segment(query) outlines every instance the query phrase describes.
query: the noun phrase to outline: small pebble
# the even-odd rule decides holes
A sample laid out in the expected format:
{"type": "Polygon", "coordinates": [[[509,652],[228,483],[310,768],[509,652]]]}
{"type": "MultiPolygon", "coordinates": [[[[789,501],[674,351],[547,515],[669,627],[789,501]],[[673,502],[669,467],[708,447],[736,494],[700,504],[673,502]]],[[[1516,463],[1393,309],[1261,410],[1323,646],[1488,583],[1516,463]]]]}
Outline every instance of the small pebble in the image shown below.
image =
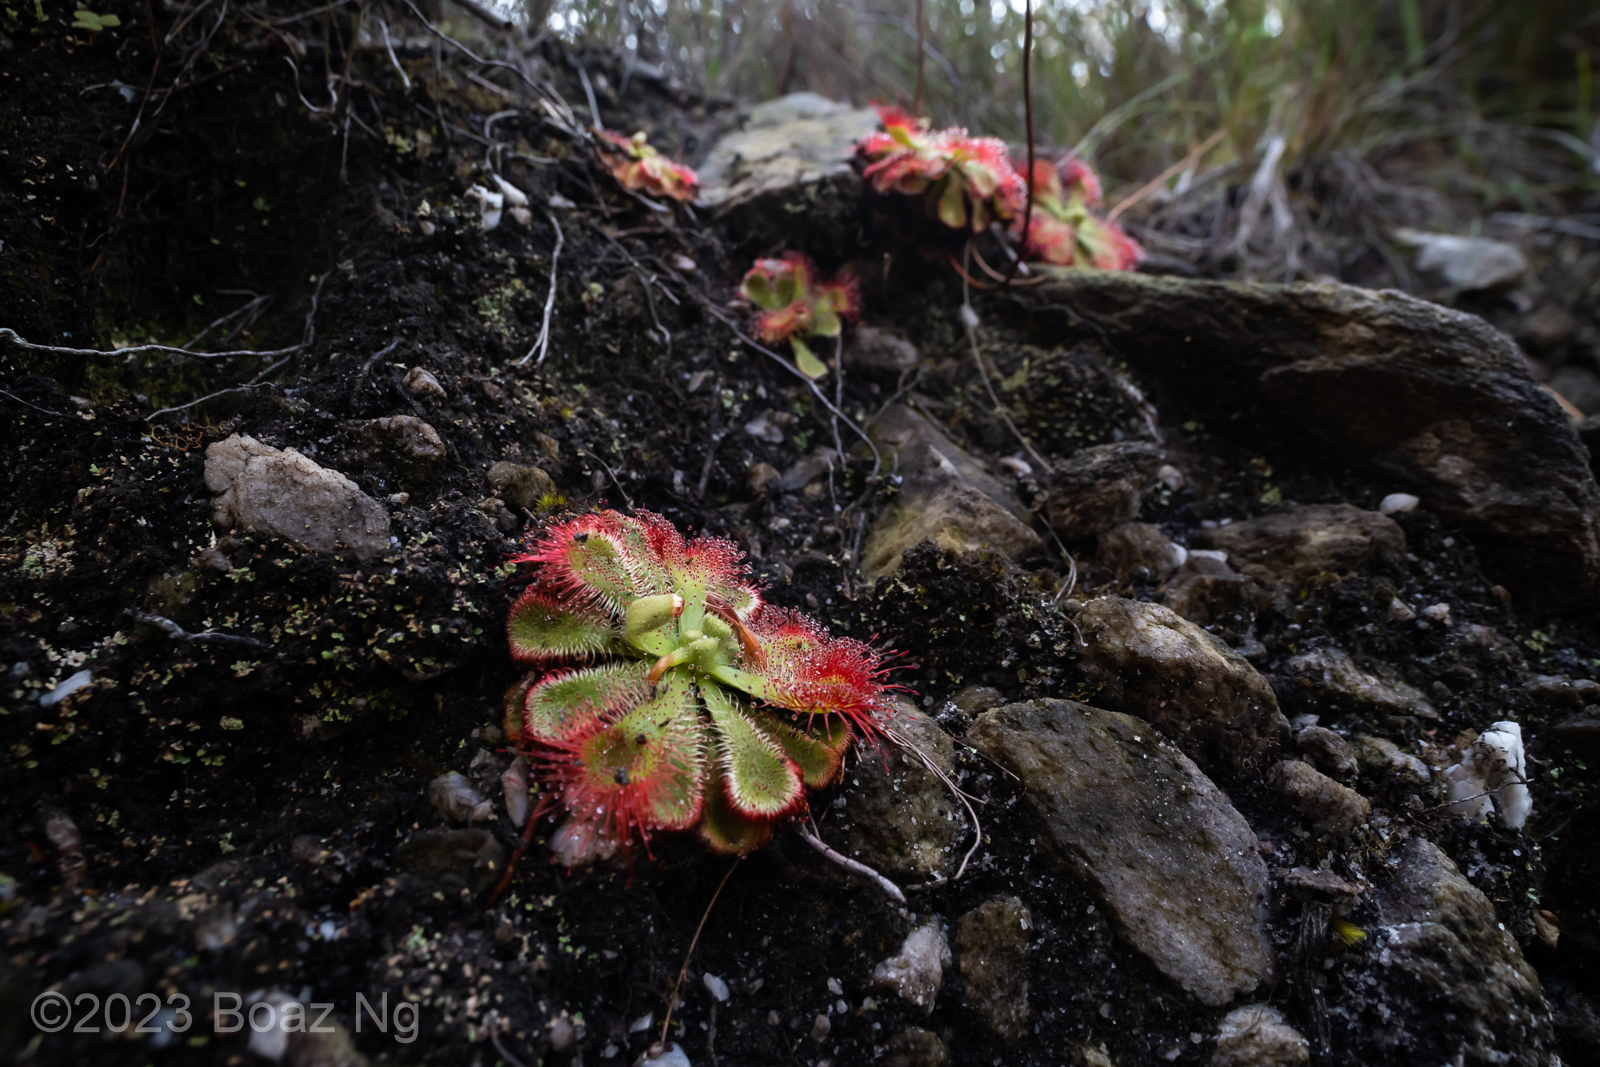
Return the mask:
{"type": "Polygon", "coordinates": [[[813,1040],[820,1042],[826,1039],[831,1031],[831,1022],[827,1014],[818,1014],[814,1020],[810,1035],[813,1040]]]}
{"type": "Polygon", "coordinates": [[[694,273],[697,269],[696,261],[681,253],[673,255],[671,262],[672,266],[677,270],[684,273],[694,273]]]}
{"type": "Polygon", "coordinates": [[[1389,515],[1413,511],[1420,503],[1419,498],[1414,495],[1406,493],[1391,493],[1383,498],[1379,505],[1380,514],[1389,515]]]}
{"type": "Polygon", "coordinates": [[[1169,464],[1164,464],[1157,469],[1156,477],[1170,492],[1177,492],[1183,488],[1186,483],[1185,477],[1179,469],[1169,464]]]}
{"type": "Polygon", "coordinates": [[[1416,618],[1415,612],[1399,598],[1393,598],[1388,608],[1388,617],[1397,621],[1410,621],[1416,618]]]}
{"type": "Polygon", "coordinates": [[[480,806],[486,802],[467,778],[458,772],[451,771],[437,777],[430,782],[427,789],[428,798],[438,812],[450,821],[460,821],[474,816],[480,806]]]}
{"type": "Polygon", "coordinates": [[[1449,622],[1450,606],[1445,603],[1439,603],[1422,608],[1421,615],[1426,618],[1435,622],[1444,623],[1449,622]]]}
{"type": "Polygon", "coordinates": [[[566,1051],[573,1047],[577,1037],[576,1028],[570,1018],[564,1015],[552,1020],[550,1027],[550,1034],[549,1041],[552,1051],[561,1052],[566,1051]]]}
{"type": "Polygon", "coordinates": [[[435,376],[423,367],[412,367],[403,379],[403,387],[414,397],[427,397],[443,399],[447,396],[446,392],[435,376]]]}
{"type": "Polygon", "coordinates": [[[703,975],[703,984],[712,997],[719,1003],[727,1002],[729,998],[729,988],[726,982],[718,976],[707,973],[703,975]]]}
{"type": "Polygon", "coordinates": [[[829,977],[826,984],[829,992],[836,996],[842,995],[843,990],[842,985],[838,979],[829,977]]]}

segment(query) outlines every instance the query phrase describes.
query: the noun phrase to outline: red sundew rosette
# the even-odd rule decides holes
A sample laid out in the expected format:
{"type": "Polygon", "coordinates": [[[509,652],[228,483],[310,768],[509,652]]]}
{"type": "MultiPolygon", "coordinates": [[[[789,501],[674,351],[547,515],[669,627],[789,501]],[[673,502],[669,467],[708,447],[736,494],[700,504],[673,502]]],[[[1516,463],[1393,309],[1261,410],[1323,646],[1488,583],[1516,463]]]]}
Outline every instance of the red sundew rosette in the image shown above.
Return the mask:
{"type": "Polygon", "coordinates": [[[612,131],[597,129],[596,134],[600,142],[599,154],[613,176],[624,188],[686,203],[693,199],[699,186],[698,176],[691,168],[671,161],[649,145],[645,133],[635,133],[631,138],[612,131]]]}

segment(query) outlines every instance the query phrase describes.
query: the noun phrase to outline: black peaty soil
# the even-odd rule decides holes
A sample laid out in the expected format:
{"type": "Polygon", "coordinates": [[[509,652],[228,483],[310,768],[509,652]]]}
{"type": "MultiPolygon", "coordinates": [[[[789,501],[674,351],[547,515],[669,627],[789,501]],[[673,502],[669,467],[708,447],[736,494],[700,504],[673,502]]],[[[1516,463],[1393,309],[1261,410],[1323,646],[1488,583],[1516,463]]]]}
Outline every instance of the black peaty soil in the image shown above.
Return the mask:
{"type": "MultiPolygon", "coordinates": [[[[1088,896],[1036,851],[1013,784],[971,753],[962,754],[963,788],[984,802],[984,837],[966,877],[896,908],[789,837],[737,863],[665,837],[618,866],[570,873],[547,862],[545,823],[500,902],[485,903],[497,869],[425,877],[400,849],[415,833],[445,826],[424,795],[432,777],[457,769],[497,803],[485,831],[509,849],[520,836],[499,803],[499,696],[514,677],[501,632],[517,574],[504,560],[550,513],[602,505],[658,510],[687,531],[737,538],[773,599],[896,652],[894,680],[954,729],[960,692],[983,685],[1005,699],[1093,695],[1076,669],[1070,600],[1109,591],[1156,600],[1152,585],[1085,568],[1070,595],[1060,555],[1027,563],[916,548],[899,575],[868,586],[850,564],[865,528],[895,488],[807,386],[735,338],[721,316],[747,261],[716,228],[626,198],[542,113],[507,69],[469,64],[414,22],[392,26],[409,91],[381,48],[347,53],[355,12],[304,6],[202,14],[162,44],[178,20],[132,7],[98,33],[7,11],[0,167],[0,324],[37,343],[104,348],[201,335],[200,350],[301,348],[256,384],[154,420],[150,412],[249,383],[281,358],[95,357],[0,348],[4,461],[0,474],[0,940],[0,1054],[42,1064],[248,1063],[245,1034],[214,1034],[214,994],[274,990],[336,1005],[331,1017],[353,1028],[357,1001],[420,1004],[410,1042],[365,1023],[354,1044],[377,1063],[632,1061],[656,1037],[690,943],[714,895],[668,1034],[698,1063],[868,1063],[886,1056],[909,1026],[937,1032],[958,1064],[1058,1064],[1103,1044],[1117,1063],[1208,1061],[1220,1012],[1197,1007],[1117,938],[1088,896]],[[390,554],[360,566],[241,532],[215,539],[203,450],[234,431],[303,452],[391,504],[390,554]],[[1032,1032],[1002,1051],[949,978],[931,1017],[865,982],[922,915],[955,918],[1000,892],[1020,896],[1036,918],[1029,967],[1032,1032]],[[178,1037],[37,1032],[21,1015],[44,988],[190,1011],[196,1022],[178,1037]],[[484,232],[467,193],[493,140],[504,176],[530,195],[532,221],[484,232]],[[362,421],[397,414],[425,419],[445,442],[445,459],[418,467],[374,446],[362,421]],[[489,495],[483,473],[499,459],[542,467],[561,496],[522,512],[489,495]],[[797,492],[750,487],[755,464],[779,469],[838,442],[849,459],[797,492]],[[538,333],[553,274],[556,310],[547,358],[521,363],[538,333]],[[401,383],[412,366],[431,372],[446,396],[415,395],[401,383]],[[87,668],[91,683],[49,706],[38,698],[87,668]],[[336,106],[318,86],[347,68],[354,80],[336,106]],[[780,428],[777,442],[745,431],[753,421],[780,428]],[[706,974],[727,981],[726,1003],[708,993],[706,974]]],[[[1530,673],[1590,675],[1600,644],[1589,622],[1530,629],[1509,613],[1461,537],[1422,514],[1404,519],[1412,556],[1389,572],[1322,584],[1256,623],[1265,674],[1321,639],[1394,663],[1419,687],[1443,686],[1442,721],[1405,738],[1443,749],[1459,731],[1513,716],[1536,738],[1571,710],[1524,693],[1530,673]],[[1444,600],[1503,639],[1480,644],[1387,619],[1395,595],[1417,604],[1444,600]]],[[[1044,458],[1149,432],[1137,385],[1090,333],[1041,349],[998,329],[983,331],[986,385],[956,316],[963,294],[947,270],[903,256],[885,281],[877,246],[860,258],[872,317],[917,341],[926,364],[913,378],[848,376],[841,406],[858,424],[907,391],[978,454],[1036,461],[992,412],[991,387],[1044,458]]],[[[1527,946],[1535,906],[1560,913],[1560,947],[1537,951],[1570,1063],[1599,1048],[1584,1019],[1597,992],[1592,758],[1543,741],[1529,833],[1466,827],[1403,789],[1375,796],[1380,811],[1439,840],[1527,946]]],[[[1243,517],[1285,501],[1375,504],[1381,489],[1328,470],[1281,468],[1192,422],[1165,428],[1205,477],[1150,501],[1145,518],[1184,541],[1207,519],[1243,517]]],[[[584,55],[605,121],[691,158],[733,120],[731,109],[584,55]]],[[[1385,844],[1369,836],[1326,858],[1259,782],[1221,781],[1284,866],[1328,859],[1348,873],[1377,867],[1385,844]]],[[[570,59],[548,42],[535,57],[569,101],[584,99],[570,59]]],[[[1337,1034],[1334,1063],[1392,1062],[1355,1028],[1337,1034]]],[[[1298,905],[1278,900],[1279,940],[1293,940],[1298,905]]],[[[1042,499],[1037,471],[1013,478],[1020,498],[1042,499]]]]}

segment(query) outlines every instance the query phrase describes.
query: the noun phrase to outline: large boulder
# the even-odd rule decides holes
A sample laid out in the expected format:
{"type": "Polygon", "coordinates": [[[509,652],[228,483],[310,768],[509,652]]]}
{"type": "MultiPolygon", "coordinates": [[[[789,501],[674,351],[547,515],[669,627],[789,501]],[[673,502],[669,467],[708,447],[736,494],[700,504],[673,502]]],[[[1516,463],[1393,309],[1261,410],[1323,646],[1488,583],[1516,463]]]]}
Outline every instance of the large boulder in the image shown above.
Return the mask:
{"type": "Polygon", "coordinates": [[[1186,755],[1208,768],[1219,764],[1237,772],[1261,767],[1287,736],[1289,728],[1270,685],[1244,657],[1213,635],[1162,606],[1115,597],[1104,597],[1086,603],[1077,619],[1085,643],[1079,659],[1090,681],[1101,686],[1099,699],[1112,708],[1140,713],[1164,732],[1186,755]]]}
{"type": "Polygon", "coordinates": [[[753,245],[765,246],[776,243],[842,255],[853,247],[863,182],[851,164],[858,139],[878,129],[878,117],[871,108],[856,108],[802,91],[753,107],[743,128],[718,140],[698,170],[701,183],[700,202],[753,245]]]}
{"type": "Polygon", "coordinates": [[[1395,849],[1387,864],[1390,877],[1379,886],[1375,910],[1380,924],[1369,932],[1370,952],[1343,959],[1329,985],[1340,992],[1332,1013],[1345,1032],[1348,1062],[1489,1063],[1531,1067],[1548,1063],[1551,1028],[1538,977],[1497,917],[1492,902],[1461,874],[1449,857],[1430,841],[1413,837],[1395,849]]]}
{"type": "Polygon", "coordinates": [[[1463,525],[1475,540],[1488,573],[1535,611],[1578,609],[1590,603],[1600,583],[1600,496],[1585,451],[1554,398],[1538,387],[1515,344],[1480,318],[1399,294],[1333,284],[1246,284],[1147,276],[1128,272],[1060,272],[1015,298],[1037,339],[1058,345],[1078,332],[1077,319],[1090,320],[1128,362],[1213,431],[1280,455],[1385,475],[1419,496],[1427,507],[1463,525]]]}
{"type": "Polygon", "coordinates": [[[861,569],[872,578],[892,574],[898,569],[903,551],[929,539],[943,550],[993,549],[1014,558],[1041,548],[1043,542],[1031,527],[1032,515],[1002,483],[944,435],[931,421],[904,405],[893,405],[868,427],[887,468],[898,469],[903,479],[899,499],[883,510],[864,542],[861,569]]]}
{"type": "Polygon", "coordinates": [[[1098,894],[1122,935],[1172,980],[1207,1006],[1220,1006],[1274,978],[1273,955],[1266,928],[1268,875],[1255,835],[1224,794],[1189,760],[1143,720],[1069,701],[1048,700],[999,708],[980,717],[967,734],[968,743],[1022,779],[1022,805],[1041,825],[1040,847],[1098,894]]]}

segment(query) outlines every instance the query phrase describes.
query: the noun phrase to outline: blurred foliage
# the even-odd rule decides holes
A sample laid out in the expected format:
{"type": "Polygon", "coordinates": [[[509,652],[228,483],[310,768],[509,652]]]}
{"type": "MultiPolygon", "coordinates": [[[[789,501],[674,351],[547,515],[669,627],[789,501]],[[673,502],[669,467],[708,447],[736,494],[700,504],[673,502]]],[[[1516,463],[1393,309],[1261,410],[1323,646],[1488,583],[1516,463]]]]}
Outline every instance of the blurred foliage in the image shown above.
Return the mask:
{"type": "MultiPolygon", "coordinates": [[[[1592,70],[1600,64],[1600,8],[1590,0],[1534,0],[1476,4],[1455,0],[1039,0],[1034,9],[1033,81],[1036,135],[1041,146],[1078,147],[1117,179],[1142,179],[1167,168],[1219,128],[1228,131],[1207,162],[1251,159],[1273,135],[1287,138],[1286,163],[1342,147],[1364,152],[1394,136],[1460,136],[1463,122],[1536,125],[1559,131],[1578,162],[1598,148],[1592,70]]],[[[923,28],[922,107],[938,122],[1021,140],[1023,0],[812,0],[500,0],[501,7],[571,42],[617,48],[708,93],[755,101],[802,89],[856,102],[914,102],[919,76],[916,51],[919,5],[923,28]]]]}

